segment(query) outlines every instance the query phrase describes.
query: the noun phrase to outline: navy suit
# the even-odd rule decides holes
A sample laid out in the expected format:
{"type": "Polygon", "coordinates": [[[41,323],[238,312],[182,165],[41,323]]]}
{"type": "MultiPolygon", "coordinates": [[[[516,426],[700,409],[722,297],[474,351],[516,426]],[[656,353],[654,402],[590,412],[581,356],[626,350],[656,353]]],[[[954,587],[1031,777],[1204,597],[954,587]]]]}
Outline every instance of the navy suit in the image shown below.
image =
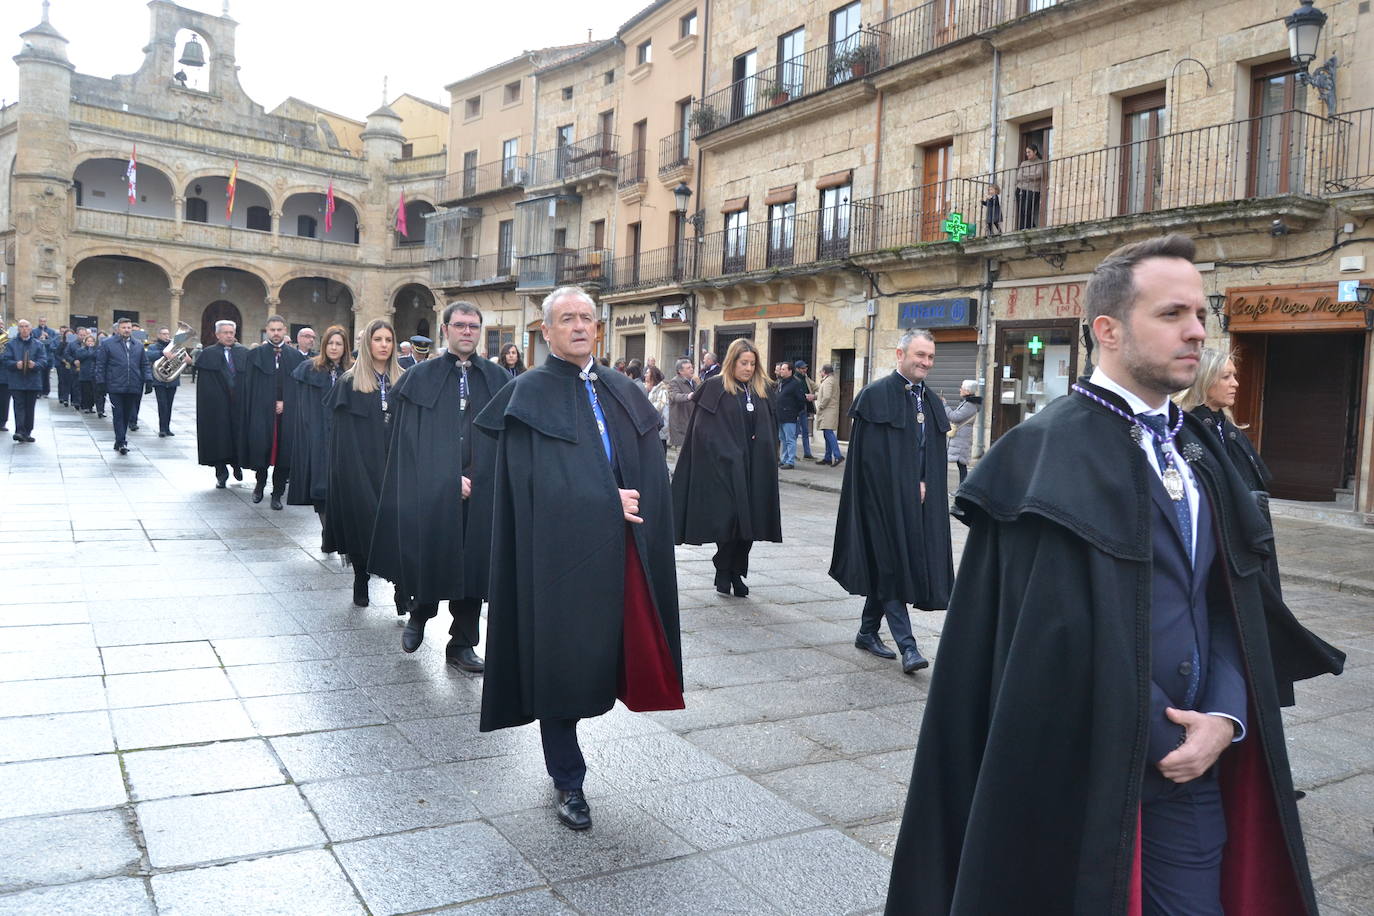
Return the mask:
{"type": "Polygon", "coordinates": [[[1188,783],[1174,783],[1163,776],[1154,765],[1183,742],[1184,729],[1166,718],[1165,708],[1225,714],[1244,724],[1246,713],[1246,685],[1235,626],[1225,597],[1209,493],[1198,480],[1197,514],[1192,520],[1197,542],[1191,562],[1176,510],[1157,475],[1149,473],[1152,502],[1151,707],[1146,769],[1142,790],[1142,825],[1143,913],[1148,916],[1182,913],[1220,914],[1220,862],[1227,835],[1215,769],[1188,783]]]}
{"type": "Polygon", "coordinates": [[[137,411],[145,383],[151,379],[150,366],[146,350],[141,342],[131,337],[127,339],[115,335],[108,338],[97,347],[97,380],[106,387],[111,402],[116,448],[123,448],[126,444],[127,427],[132,423],[136,423],[137,411]]]}

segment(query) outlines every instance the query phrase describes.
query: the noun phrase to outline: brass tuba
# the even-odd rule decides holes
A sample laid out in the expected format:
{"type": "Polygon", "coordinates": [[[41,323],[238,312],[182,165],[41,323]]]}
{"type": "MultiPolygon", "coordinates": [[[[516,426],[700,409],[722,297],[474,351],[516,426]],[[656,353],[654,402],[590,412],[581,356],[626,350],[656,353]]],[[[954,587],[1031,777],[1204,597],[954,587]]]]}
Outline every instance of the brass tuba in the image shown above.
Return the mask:
{"type": "Polygon", "coordinates": [[[186,358],[194,347],[198,336],[190,326],[184,322],[179,322],[177,331],[160,356],[154,363],[151,370],[154,380],[163,383],[169,383],[177,379],[188,365],[186,358]]]}

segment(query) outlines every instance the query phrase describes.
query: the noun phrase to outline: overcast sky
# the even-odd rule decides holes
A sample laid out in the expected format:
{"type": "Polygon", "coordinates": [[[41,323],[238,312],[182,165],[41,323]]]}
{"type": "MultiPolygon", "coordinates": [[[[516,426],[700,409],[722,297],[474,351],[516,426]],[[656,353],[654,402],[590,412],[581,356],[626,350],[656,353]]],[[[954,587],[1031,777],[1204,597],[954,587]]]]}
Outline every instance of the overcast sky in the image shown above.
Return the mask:
{"type": "MultiPolygon", "coordinates": [[[[606,39],[650,0],[598,0],[587,4],[562,0],[528,0],[484,3],[471,0],[388,0],[382,3],[340,3],[335,0],[230,0],[230,16],[237,21],[236,54],[241,84],[252,98],[269,110],[290,95],[361,120],[381,102],[383,77],[389,77],[389,99],[405,92],[448,105],[445,85],[531,48],[585,41],[590,28],[595,39],[606,39]]],[[[104,77],[136,71],[150,35],[151,12],[143,0],[52,0],[51,23],[69,40],[68,55],[78,72],[104,77]]],[[[18,97],[17,69],[11,59],[22,47],[18,34],[41,21],[41,0],[0,0],[0,61],[0,96],[7,104],[18,97]]],[[[218,14],[222,0],[183,0],[182,6],[218,14]]]]}

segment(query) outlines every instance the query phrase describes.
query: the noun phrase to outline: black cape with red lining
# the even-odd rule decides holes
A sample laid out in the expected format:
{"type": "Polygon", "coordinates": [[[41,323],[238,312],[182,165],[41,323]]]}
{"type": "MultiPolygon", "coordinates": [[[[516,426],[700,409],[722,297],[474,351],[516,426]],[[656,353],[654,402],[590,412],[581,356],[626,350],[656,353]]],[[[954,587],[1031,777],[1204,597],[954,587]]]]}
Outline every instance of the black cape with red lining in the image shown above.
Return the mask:
{"type": "Polygon", "coordinates": [[[907,380],[896,371],[862,389],[850,409],[853,425],[837,515],[830,576],[850,594],[896,600],[928,611],[946,608],[953,579],[947,484],[947,435],[950,426],[942,398],[927,386],[924,460],[925,502],[921,501],[915,400],[907,389],[907,380]]]}
{"type": "Polygon", "coordinates": [[[245,448],[242,401],[247,375],[247,360],[250,350],[235,342],[230,349],[235,368],[231,385],[223,345],[215,343],[204,347],[195,360],[196,378],[196,424],[198,464],[209,466],[223,465],[243,468],[245,448]]]}
{"type": "Polygon", "coordinates": [[[653,646],[633,646],[636,656],[652,659],[680,695],[682,671],[671,501],[665,458],[658,432],[660,419],[639,385],[612,370],[598,369],[595,387],[611,433],[615,466],[607,462],[587,393],[577,367],[552,355],[543,365],[518,376],[493,399],[475,423],[499,439],[484,684],[480,725],[482,731],[522,725],[539,718],[588,718],[610,710],[622,687],[628,544],[633,543],[656,622],[667,647],[661,657],[653,646]],[[641,524],[625,523],[617,487],[638,490],[641,524]]]}
{"type": "Polygon", "coordinates": [[[703,383],[691,397],[697,406],[690,417],[684,443],[674,471],[672,487],[677,543],[700,544],[732,540],[781,542],[777,448],[777,425],[770,398],[754,398],[754,438],[747,437],[747,414],[738,396],[726,393],[721,376],[715,376],[703,383]]]}
{"type": "MultiPolygon", "coordinates": [[[[1138,913],[1137,828],[1150,699],[1150,469],[1125,420],[1078,394],[1059,399],[1003,436],[979,463],[956,495],[956,513],[970,529],[941,639],[895,854],[887,914],[1138,913]]],[[[1291,703],[1294,680],[1340,671],[1345,657],[1300,625],[1261,572],[1273,535],[1215,438],[1192,416],[1178,438],[1213,506],[1219,547],[1215,573],[1229,589],[1248,675],[1250,709],[1246,739],[1226,750],[1219,762],[1230,839],[1222,867],[1225,912],[1259,916],[1317,916],[1280,718],[1280,703],[1291,703]]]]}
{"type": "Polygon", "coordinates": [[[481,599],[487,595],[496,443],[488,436],[478,434],[471,424],[509,378],[490,361],[474,355],[470,358],[468,403],[464,411],[460,404],[460,368],[448,351],[408,368],[389,393],[391,435],[369,560],[369,571],[394,582],[403,594],[422,603],[464,598],[481,599]],[[472,484],[470,498],[462,499],[461,478],[467,476],[472,484]]]}
{"type": "Polygon", "coordinates": [[[274,406],[277,400],[286,401],[292,372],[305,358],[296,347],[285,342],[281,347],[281,360],[278,368],[271,344],[263,344],[249,350],[246,371],[239,379],[245,385],[242,405],[244,413],[243,425],[245,445],[243,467],[260,471],[274,465],[290,468],[291,462],[291,419],[285,407],[279,424],[274,406]]]}
{"type": "MultiPolygon", "coordinates": [[[[366,566],[372,547],[373,532],[391,428],[384,420],[379,392],[360,393],[353,388],[351,375],[345,374],[325,394],[322,403],[328,427],[327,467],[317,470],[325,475],[324,546],[366,566]]],[[[293,466],[292,479],[297,475],[293,466]]]]}

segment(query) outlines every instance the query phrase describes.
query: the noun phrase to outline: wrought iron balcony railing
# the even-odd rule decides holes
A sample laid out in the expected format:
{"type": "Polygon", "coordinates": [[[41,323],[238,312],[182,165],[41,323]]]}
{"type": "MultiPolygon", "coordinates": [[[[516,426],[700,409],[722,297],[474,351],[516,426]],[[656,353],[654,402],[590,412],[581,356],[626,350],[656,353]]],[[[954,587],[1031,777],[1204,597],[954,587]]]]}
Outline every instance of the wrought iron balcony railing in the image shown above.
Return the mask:
{"type": "Polygon", "coordinates": [[[440,179],[437,194],[441,203],[451,203],[507,191],[519,191],[530,181],[530,156],[515,156],[498,161],[475,166],[451,173],[440,179]]]}
{"type": "Polygon", "coordinates": [[[618,136],[607,133],[599,133],[584,139],[530,156],[531,178],[530,185],[539,186],[561,183],[571,183],[603,171],[615,176],[618,171],[618,136]]]}

